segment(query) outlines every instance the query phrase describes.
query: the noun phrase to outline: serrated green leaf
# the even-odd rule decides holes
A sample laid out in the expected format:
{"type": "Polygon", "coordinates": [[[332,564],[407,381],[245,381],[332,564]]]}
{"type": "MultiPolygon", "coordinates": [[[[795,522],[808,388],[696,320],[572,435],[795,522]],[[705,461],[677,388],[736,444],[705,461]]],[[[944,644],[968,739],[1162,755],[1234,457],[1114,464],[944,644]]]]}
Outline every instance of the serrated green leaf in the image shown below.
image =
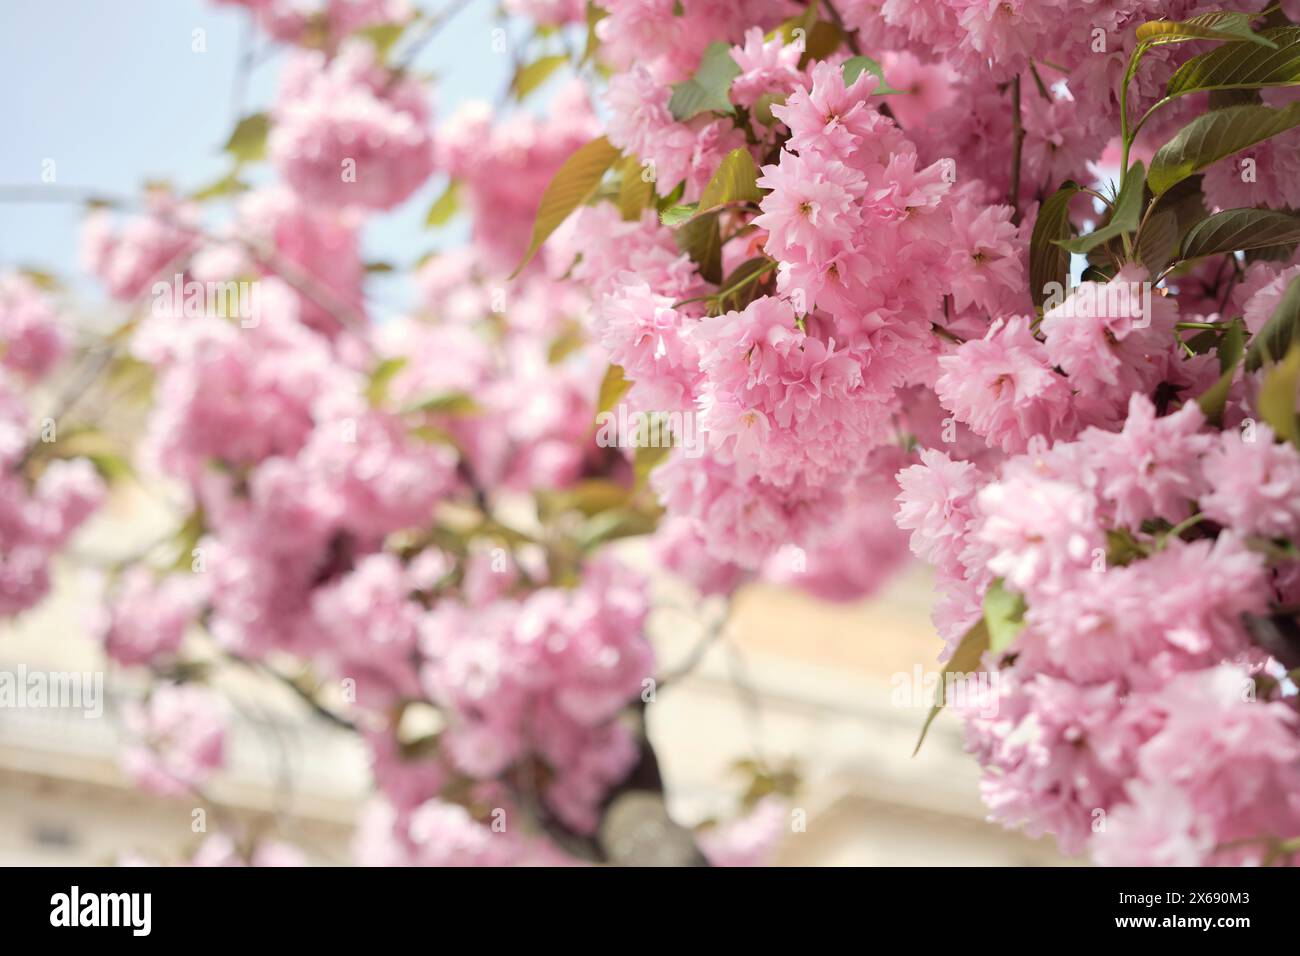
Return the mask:
{"type": "Polygon", "coordinates": [[[1055,244],[1072,253],[1084,254],[1103,243],[1120,235],[1136,230],[1140,221],[1143,207],[1145,172],[1141,161],[1133,164],[1124,179],[1107,224],[1087,234],[1070,239],[1054,240],[1055,244]]]}
{"type": "Polygon", "coordinates": [[[676,120],[685,121],[703,112],[735,113],[728,96],[731,83],[742,72],[731,56],[729,45],[723,42],[715,42],[706,47],[699,68],[691,79],[673,85],[673,91],[669,103],[669,111],[676,120]]]}
{"type": "Polygon", "coordinates": [[[1273,313],[1263,327],[1253,336],[1246,357],[1246,367],[1248,371],[1255,371],[1267,362],[1274,362],[1289,355],[1294,345],[1300,342],[1300,275],[1289,283],[1273,313]]]}
{"type": "Polygon", "coordinates": [[[1257,403],[1261,418],[1270,425],[1277,435],[1296,446],[1300,446],[1300,426],[1297,422],[1296,408],[1297,383],[1300,378],[1300,342],[1293,344],[1283,360],[1274,365],[1266,372],[1258,394],[1257,403]]]}
{"type": "Polygon", "coordinates": [[[262,112],[249,115],[241,119],[232,132],[224,147],[225,151],[233,156],[238,163],[255,162],[265,157],[267,139],[270,127],[270,120],[268,114],[262,112]]]}
{"type": "Polygon", "coordinates": [[[1211,255],[1300,242],[1300,216],[1266,209],[1243,208],[1226,210],[1213,214],[1192,227],[1181,241],[1180,259],[1189,260],[1211,255]]]}
{"type": "MultiPolygon", "coordinates": [[[[944,693],[949,675],[963,675],[978,672],[982,666],[981,661],[984,653],[990,649],[990,638],[986,622],[982,617],[965,635],[945,667],[942,674],[938,693],[944,693]]],[[[919,751],[931,725],[945,705],[941,702],[936,702],[931,708],[922,727],[919,738],[913,752],[914,757],[919,751]]]]}
{"type": "Polygon", "coordinates": [[[1246,91],[1269,87],[1280,87],[1300,84],[1300,27],[1291,26],[1261,31],[1260,36],[1277,44],[1272,49],[1250,41],[1230,42],[1188,60],[1177,69],[1167,83],[1165,97],[1172,99],[1194,92],[1207,91],[1246,91]]]}
{"type": "Polygon", "coordinates": [[[1030,246],[1030,290],[1035,306],[1041,308],[1048,297],[1047,287],[1054,283],[1063,290],[1069,274],[1070,254],[1056,244],[1056,240],[1068,238],[1070,234],[1069,207],[1071,201],[1081,188],[1077,183],[1068,180],[1042,204],[1032,232],[1030,246]]]}
{"type": "Polygon", "coordinates": [[[846,86],[850,85],[855,82],[862,72],[869,72],[878,78],[878,84],[872,95],[883,95],[900,94],[906,92],[894,88],[886,82],[882,66],[879,62],[868,56],[858,55],[847,59],[843,65],[843,80],[846,86]]]}
{"type": "Polygon", "coordinates": [[[602,136],[581,147],[565,161],[542,195],[534,222],[530,244],[522,260],[510,278],[516,277],[545,241],[563,221],[595,193],[604,175],[619,157],[619,150],[610,144],[606,137],[602,136]]]}
{"type": "Polygon", "coordinates": [[[1152,159],[1147,182],[1154,195],[1159,196],[1183,179],[1221,159],[1229,156],[1300,124],[1300,103],[1293,103],[1281,109],[1252,105],[1235,106],[1209,112],[1195,119],[1158,150],[1152,159]]]}

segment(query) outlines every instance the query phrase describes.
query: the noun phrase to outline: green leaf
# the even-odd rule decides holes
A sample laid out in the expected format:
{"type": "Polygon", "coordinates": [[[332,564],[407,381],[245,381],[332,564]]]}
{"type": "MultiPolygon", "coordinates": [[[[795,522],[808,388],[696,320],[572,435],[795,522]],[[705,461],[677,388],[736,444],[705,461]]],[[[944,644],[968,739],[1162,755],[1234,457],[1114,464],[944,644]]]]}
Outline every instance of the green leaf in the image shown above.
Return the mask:
{"type": "Polygon", "coordinates": [[[679,248],[688,255],[697,266],[701,275],[706,281],[717,284],[721,282],[721,239],[719,219],[719,213],[715,211],[695,217],[678,228],[675,233],[679,248]]]}
{"type": "Polygon", "coordinates": [[[401,37],[408,24],[404,22],[394,22],[377,24],[356,31],[355,35],[369,41],[374,47],[378,58],[381,63],[386,62],[390,51],[401,37]]]}
{"type": "Polygon", "coordinates": [[[438,227],[443,225],[456,215],[460,207],[460,182],[454,179],[449,181],[443,192],[433,203],[426,214],[425,223],[426,227],[438,227]]]}
{"type": "Polygon", "coordinates": [[[1137,229],[1143,208],[1145,172],[1141,161],[1133,164],[1124,179],[1107,224],[1087,234],[1072,239],[1054,240],[1055,244],[1072,253],[1084,254],[1095,247],[1122,234],[1132,232],[1137,229]]]}
{"type": "Polygon", "coordinates": [[[702,193],[699,205],[700,210],[707,211],[731,202],[759,202],[764,195],[756,184],[758,172],[748,148],[740,147],[731,151],[722,161],[702,193]]]}
{"type": "Polygon", "coordinates": [[[618,402],[629,389],[631,383],[625,378],[623,370],[620,366],[611,364],[607,369],[600,386],[596,408],[597,414],[612,410],[618,402]]]}
{"type": "Polygon", "coordinates": [[[552,232],[580,206],[587,202],[596,191],[605,173],[620,156],[618,149],[610,144],[606,137],[602,136],[581,147],[565,161],[542,195],[534,222],[532,235],[527,252],[510,278],[517,276],[552,232]]]}
{"type": "Polygon", "coordinates": [[[1216,425],[1220,424],[1230,390],[1236,374],[1237,367],[1244,353],[1246,338],[1246,329],[1241,317],[1232,321],[1218,339],[1218,354],[1221,372],[1219,379],[1196,399],[1207,420],[1216,425]]]}
{"type": "Polygon", "coordinates": [[[772,107],[778,105],[784,105],[787,94],[779,92],[771,92],[762,94],[751,109],[751,116],[766,126],[771,126],[778,120],[772,111],[772,107]]]}
{"type": "Polygon", "coordinates": [[[1195,119],[1158,150],[1152,159],[1148,182],[1153,193],[1159,196],[1183,179],[1221,159],[1229,156],[1300,124],[1300,103],[1294,103],[1276,110],[1264,106],[1248,105],[1229,107],[1207,113],[1195,119]]]}
{"type": "Polygon", "coordinates": [[[663,211],[659,217],[663,226],[675,227],[693,218],[699,210],[699,203],[694,202],[671,206],[663,211]]]}
{"type": "Polygon", "coordinates": [[[843,65],[843,80],[846,86],[851,85],[865,71],[869,72],[876,76],[879,82],[873,93],[879,95],[900,94],[906,92],[894,88],[886,82],[882,66],[872,58],[867,56],[857,55],[846,60],[843,65]]]}
{"type": "MultiPolygon", "coordinates": [[[[945,667],[941,679],[941,685],[937,693],[944,693],[949,675],[963,675],[978,672],[981,668],[981,660],[984,654],[990,647],[990,638],[986,622],[982,618],[966,634],[945,667]]],[[[936,702],[930,709],[913,752],[913,757],[918,753],[932,723],[944,706],[944,702],[936,702]]]]}
{"type": "Polygon", "coordinates": [[[703,112],[713,111],[725,113],[734,113],[734,108],[728,97],[731,82],[742,72],[731,56],[729,45],[723,42],[714,42],[706,48],[697,72],[691,79],[672,85],[673,92],[669,102],[669,109],[675,120],[684,121],[703,112]]]}
{"type": "Polygon", "coordinates": [[[1296,409],[1297,382],[1300,378],[1300,341],[1292,346],[1284,359],[1269,369],[1260,387],[1257,402],[1260,415],[1272,428],[1277,435],[1295,445],[1300,446],[1300,426],[1297,422],[1296,409]]]}
{"type": "Polygon", "coordinates": [[[1151,46],[1198,40],[1244,40],[1267,47],[1273,46],[1272,41],[1251,31],[1250,23],[1258,14],[1224,11],[1217,11],[1178,21],[1154,21],[1141,24],[1136,31],[1136,37],[1140,44],[1151,46]]]}
{"type": "Polygon", "coordinates": [[[568,63],[568,57],[562,54],[543,57],[525,66],[521,66],[513,78],[512,87],[516,99],[522,100],[539,87],[558,69],[568,63]]]}
{"type": "Polygon", "coordinates": [[[816,21],[812,26],[807,35],[805,49],[800,62],[801,67],[814,60],[825,60],[838,50],[843,39],[843,32],[837,24],[827,21],[816,21]]]}
{"type": "Polygon", "coordinates": [[[595,28],[598,22],[607,16],[607,11],[598,5],[592,0],[587,0],[586,19],[587,35],[583,54],[579,65],[585,64],[595,56],[600,44],[595,28]]]}
{"type": "Polygon", "coordinates": [[[1156,211],[1147,221],[1140,234],[1137,249],[1138,258],[1150,275],[1155,276],[1169,263],[1178,245],[1178,218],[1176,212],[1170,208],[1156,211]]]}
{"type": "Polygon", "coordinates": [[[1179,248],[1179,238],[1207,215],[1201,190],[1201,175],[1187,178],[1153,201],[1155,206],[1138,238],[1138,257],[1151,275],[1155,275],[1173,260],[1179,248]]]}
{"type": "Polygon", "coordinates": [[[407,358],[403,356],[382,359],[371,373],[368,382],[366,394],[369,402],[372,406],[381,406],[386,399],[388,387],[392,380],[407,364],[407,358]]]}
{"type": "Polygon", "coordinates": [[[468,394],[457,390],[432,395],[412,402],[400,409],[402,414],[411,414],[425,412],[459,415],[477,413],[479,409],[477,402],[468,394]]]}
{"type": "Polygon", "coordinates": [[[1246,358],[1247,371],[1255,371],[1266,362],[1272,362],[1289,355],[1294,345],[1300,342],[1300,275],[1289,283],[1271,317],[1252,339],[1246,358]]]}
{"type": "Polygon", "coordinates": [[[1192,227],[1184,237],[1181,246],[1180,259],[1190,260],[1210,255],[1292,243],[1300,241],[1300,218],[1292,214],[1265,209],[1242,208],[1227,210],[1213,214],[1192,227]]]}
{"type": "Polygon", "coordinates": [[[266,157],[266,144],[270,126],[269,115],[263,112],[249,115],[239,121],[223,149],[232,155],[238,163],[254,162],[266,157]]]}
{"type": "Polygon", "coordinates": [[[204,187],[200,188],[191,194],[190,198],[196,201],[202,202],[207,200],[240,193],[249,188],[248,184],[240,180],[233,171],[204,187]]]}
{"type": "Polygon", "coordinates": [[[621,165],[621,174],[618,198],[620,212],[624,221],[636,221],[644,209],[652,207],[654,199],[654,181],[644,179],[642,165],[636,157],[628,156],[621,165]]]}
{"type": "Polygon", "coordinates": [[[1260,36],[1275,43],[1277,48],[1271,49],[1249,41],[1227,43],[1187,61],[1176,70],[1168,82],[1165,93],[1166,98],[1173,99],[1193,92],[1251,90],[1300,84],[1300,27],[1290,26],[1262,31],[1260,36]]]}
{"type": "Polygon", "coordinates": [[[1047,286],[1054,282],[1063,290],[1069,274],[1070,255],[1056,244],[1056,240],[1068,238],[1070,234],[1069,207],[1071,201],[1081,188],[1077,183],[1068,180],[1042,204],[1032,233],[1030,247],[1030,292],[1036,307],[1042,308],[1048,297],[1047,286]]]}
{"type": "Polygon", "coordinates": [[[1025,601],[1022,595],[1005,589],[1003,581],[999,578],[992,581],[985,594],[983,605],[984,621],[988,635],[989,650],[995,654],[1000,654],[1008,649],[1024,626],[1025,601]]]}
{"type": "Polygon", "coordinates": [[[672,450],[672,446],[666,443],[660,446],[638,446],[634,452],[634,471],[637,487],[644,487],[652,470],[669,456],[672,450]]]}
{"type": "Polygon", "coordinates": [[[765,256],[760,256],[748,260],[738,266],[724,279],[717,297],[719,315],[728,311],[740,311],[756,298],[758,290],[762,282],[762,276],[776,268],[777,262],[765,256]]]}
{"type": "Polygon", "coordinates": [[[626,507],[630,497],[630,488],[607,479],[585,479],[564,490],[538,490],[537,495],[539,514],[543,520],[549,520],[557,515],[572,511],[577,512],[589,517],[609,510],[626,507]]]}

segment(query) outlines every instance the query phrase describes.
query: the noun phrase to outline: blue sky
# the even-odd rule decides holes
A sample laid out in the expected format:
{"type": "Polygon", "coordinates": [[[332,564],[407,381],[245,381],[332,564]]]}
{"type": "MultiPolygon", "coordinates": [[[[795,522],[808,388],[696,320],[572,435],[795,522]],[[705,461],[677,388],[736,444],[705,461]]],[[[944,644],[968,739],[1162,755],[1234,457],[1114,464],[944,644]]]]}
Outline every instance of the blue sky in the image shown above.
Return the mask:
{"type": "MultiPolygon", "coordinates": [[[[243,10],[202,0],[5,0],[0,6],[0,112],[0,185],[41,184],[42,163],[54,160],[58,185],[132,194],[148,179],[165,179],[188,191],[221,177],[228,167],[220,151],[233,125],[235,79],[247,17],[243,10]],[[205,30],[206,52],[192,51],[194,30],[205,30]]],[[[511,76],[511,58],[491,51],[496,2],[474,0],[423,49],[415,67],[438,75],[433,94],[437,119],[445,118],[458,103],[474,97],[495,101],[511,76]]],[[[70,277],[77,269],[77,244],[82,210],[76,205],[0,203],[0,266],[27,265],[70,277]]],[[[374,218],[365,231],[365,257],[403,265],[465,234],[455,225],[435,235],[424,231],[423,215],[444,184],[435,178],[398,210],[374,218]]],[[[243,112],[253,112],[270,104],[283,56],[279,54],[260,65],[249,76],[243,112]]],[[[377,291],[381,302],[397,307],[411,300],[409,286],[385,282],[377,291]]],[[[82,281],[76,287],[93,298],[99,294],[95,285],[82,281]]],[[[447,0],[419,0],[427,9],[441,9],[447,0]]],[[[511,33],[524,35],[517,23],[511,33]]]]}

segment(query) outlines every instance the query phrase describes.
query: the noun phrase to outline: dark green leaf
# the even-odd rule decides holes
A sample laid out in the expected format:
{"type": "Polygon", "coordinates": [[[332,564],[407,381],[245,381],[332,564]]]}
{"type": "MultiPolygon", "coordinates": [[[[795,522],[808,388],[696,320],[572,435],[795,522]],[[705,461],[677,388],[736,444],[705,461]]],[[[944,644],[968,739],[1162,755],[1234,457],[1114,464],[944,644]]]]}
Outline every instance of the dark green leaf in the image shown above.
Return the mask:
{"type": "Polygon", "coordinates": [[[679,227],[675,234],[679,246],[697,266],[701,275],[706,281],[717,284],[721,282],[721,240],[719,220],[719,213],[715,211],[698,216],[679,227]]]}
{"type": "Polygon", "coordinates": [[[1229,107],[1207,113],[1195,119],[1158,150],[1152,159],[1148,182],[1153,193],[1159,196],[1181,180],[1221,159],[1243,150],[1300,124],[1300,103],[1294,103],[1276,110],[1263,106],[1248,105],[1229,107]]]}
{"type": "Polygon", "coordinates": [[[1238,91],[1300,84],[1300,27],[1293,26],[1263,31],[1258,35],[1275,43],[1277,47],[1272,49],[1251,41],[1230,42],[1188,60],[1171,77],[1166,88],[1166,98],[1173,98],[1199,91],[1238,91]]]}
{"type": "Polygon", "coordinates": [[[1041,308],[1048,297],[1047,287],[1054,283],[1063,290],[1069,274],[1070,254],[1056,244],[1056,240],[1068,238],[1070,234],[1069,207],[1071,201],[1081,188],[1074,181],[1067,181],[1042,204],[1032,233],[1030,247],[1030,292],[1036,306],[1041,308]]]}
{"type": "Polygon", "coordinates": [[[1056,244],[1069,252],[1083,254],[1104,242],[1137,229],[1143,208],[1145,172],[1141,162],[1135,162],[1124,179],[1107,224],[1085,235],[1066,240],[1053,240],[1056,244]]]}
{"type": "Polygon", "coordinates": [[[1137,251],[1138,258],[1150,275],[1155,276],[1169,263],[1178,244],[1178,220],[1176,212],[1172,208],[1155,211],[1142,229],[1138,242],[1137,251]]]}
{"type": "Polygon", "coordinates": [[[1216,254],[1300,242],[1300,217],[1291,214],[1265,209],[1244,208],[1227,210],[1213,214],[1192,227],[1182,239],[1180,259],[1189,260],[1216,254]]]}

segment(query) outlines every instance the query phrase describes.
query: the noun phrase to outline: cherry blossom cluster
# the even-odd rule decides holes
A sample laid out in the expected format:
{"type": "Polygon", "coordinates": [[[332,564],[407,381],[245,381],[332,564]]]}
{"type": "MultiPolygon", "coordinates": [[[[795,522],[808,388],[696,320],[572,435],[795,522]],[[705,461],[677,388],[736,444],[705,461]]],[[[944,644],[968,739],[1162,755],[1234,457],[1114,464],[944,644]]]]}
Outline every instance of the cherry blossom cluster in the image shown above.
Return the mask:
{"type": "MultiPolygon", "coordinates": [[[[150,691],[126,710],[122,767],[139,786],[162,795],[206,800],[233,747],[233,707],[201,677],[214,656],[290,684],[331,720],[355,730],[370,756],[376,794],[356,837],[357,860],[371,864],[488,865],[591,860],[602,815],[648,747],[637,714],[657,670],[646,632],[652,597],[647,577],[603,550],[609,540],[653,529],[657,511],[626,450],[598,445],[593,424],[607,361],[581,327],[592,297],[549,250],[514,280],[540,194],[568,156],[600,131],[586,89],[574,83],[560,93],[544,119],[522,111],[502,119],[484,104],[467,103],[434,132],[424,84],[387,59],[366,28],[410,21],[405,3],[329,3],[312,13],[299,4],[247,3],[273,38],[292,43],[266,124],[265,155],[278,178],[256,188],[234,185],[224,218],[214,223],[201,203],[157,189],[135,210],[96,210],[85,225],[84,261],[115,300],[144,307],[127,328],[125,360],[151,369],[153,400],[133,463],[141,474],[180,493],[176,535],[109,571],[107,603],[95,626],[111,660],[153,678],[150,691]],[[402,202],[437,173],[472,219],[469,244],[429,255],[410,269],[423,301],[411,315],[378,321],[368,297],[361,243],[369,218],[402,202]],[[249,308],[192,308],[150,293],[175,276],[181,288],[254,286],[249,308]]],[[[278,865],[298,860],[273,841],[249,846],[236,834],[219,833],[194,851],[194,865],[278,865]]],[[[784,821],[768,816],[707,844],[720,863],[746,863],[766,853],[784,821]]],[[[15,311],[6,361],[36,364],[50,349],[15,311]]],[[[527,4],[542,23],[584,21],[586,4],[527,4]]]]}
{"type": "Polygon", "coordinates": [[[57,421],[37,419],[33,393],[50,379],[72,345],[60,304],[33,277],[19,272],[0,273],[0,618],[7,618],[31,608],[48,594],[51,582],[51,560],[103,501],[105,485],[88,458],[62,456],[57,421]]]}
{"type": "MultiPolygon", "coordinates": [[[[1207,108],[1203,97],[1162,98],[1173,71],[1214,43],[1141,43],[1138,26],[1205,13],[1205,4],[1103,3],[1079,17],[1062,3],[850,2],[812,13],[765,3],[611,1],[596,28],[617,71],[607,88],[608,140],[654,180],[654,208],[637,217],[604,203],[582,209],[556,247],[573,247],[572,274],[597,296],[591,330],[631,384],[626,400],[643,411],[694,413],[707,450],[701,457],[677,448],[650,478],[668,513],[660,532],[662,559],[708,593],[727,593],[756,572],[842,598],[871,592],[900,554],[878,499],[898,487],[896,521],[917,556],[935,567],[940,598],[934,614],[951,665],[994,672],[993,697],[960,707],[993,817],[1109,864],[1194,864],[1294,861],[1300,755],[1294,678],[1295,549],[1300,481],[1292,379],[1259,355],[1293,317],[1294,245],[1269,256],[1170,262],[1130,243],[1147,228],[1135,218],[1123,243],[1091,241],[1082,283],[1031,289],[1031,259],[1057,236],[1034,236],[1039,213],[1067,180],[1090,184],[1121,159],[1145,159],[1207,108]],[[828,553],[833,575],[791,573],[790,553],[809,561],[828,553]],[[697,238],[715,225],[720,254],[697,238]],[[701,84],[716,97],[695,109],[701,84]]],[[[1210,163],[1195,181],[1200,214],[1239,207],[1293,208],[1294,129],[1210,163]]],[[[1118,218],[1120,197],[1070,185],[1058,200],[1069,234],[1118,218]]],[[[1280,107],[1295,97],[1286,87],[1260,91],[1263,105],[1280,107]]],[[[1271,30],[1288,29],[1284,11],[1269,11],[1271,30]]],[[[1185,39],[1215,38],[1197,26],[1185,39]]]]}

